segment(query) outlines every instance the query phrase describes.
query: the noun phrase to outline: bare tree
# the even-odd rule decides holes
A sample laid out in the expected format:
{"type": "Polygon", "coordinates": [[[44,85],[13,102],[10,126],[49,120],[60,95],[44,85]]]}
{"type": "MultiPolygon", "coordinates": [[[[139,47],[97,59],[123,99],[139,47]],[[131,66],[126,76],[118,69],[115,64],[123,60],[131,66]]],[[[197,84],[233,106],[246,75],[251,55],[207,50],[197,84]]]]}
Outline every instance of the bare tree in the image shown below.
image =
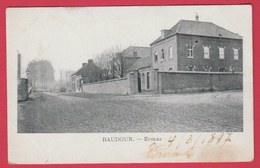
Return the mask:
{"type": "Polygon", "coordinates": [[[104,80],[109,80],[111,77],[111,59],[109,55],[104,52],[101,54],[96,56],[95,60],[95,64],[100,68],[101,68],[101,79],[104,80]]]}
{"type": "Polygon", "coordinates": [[[121,75],[118,75],[119,68],[118,67],[119,63],[117,59],[116,61],[117,55],[117,54],[120,50],[119,51],[119,47],[113,47],[115,48],[111,48],[104,51],[99,55],[96,56],[95,61],[95,62],[98,67],[102,69],[102,79],[105,80],[117,78],[121,75]]]}
{"type": "Polygon", "coordinates": [[[135,57],[133,57],[133,55],[132,51],[127,49],[123,50],[117,47],[114,47],[111,52],[113,53],[112,59],[112,62],[114,70],[115,76],[118,77],[123,78],[126,74],[129,67],[136,61],[135,57]]]}
{"type": "Polygon", "coordinates": [[[102,79],[105,80],[118,78],[122,78],[125,76],[130,65],[132,65],[135,60],[136,59],[133,59],[131,51],[127,50],[122,50],[121,47],[117,46],[111,48],[106,50],[99,55],[97,55],[95,61],[97,66],[101,68],[102,70],[102,79]]]}
{"type": "Polygon", "coordinates": [[[123,61],[122,62],[123,57],[120,57],[120,56],[122,52],[121,48],[117,46],[112,48],[111,48],[106,51],[106,54],[109,56],[110,60],[110,72],[112,76],[113,80],[114,78],[118,78],[121,77],[121,72],[120,72],[122,69],[121,64],[123,61]]]}

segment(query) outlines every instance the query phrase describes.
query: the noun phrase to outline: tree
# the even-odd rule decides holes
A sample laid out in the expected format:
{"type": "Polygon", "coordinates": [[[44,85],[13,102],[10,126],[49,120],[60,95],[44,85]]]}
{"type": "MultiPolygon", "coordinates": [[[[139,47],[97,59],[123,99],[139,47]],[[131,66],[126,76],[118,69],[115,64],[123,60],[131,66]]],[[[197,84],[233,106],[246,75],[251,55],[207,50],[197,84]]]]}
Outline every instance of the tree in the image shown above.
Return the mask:
{"type": "Polygon", "coordinates": [[[129,67],[136,61],[136,57],[133,57],[132,52],[133,51],[128,49],[130,48],[129,46],[127,49],[123,50],[118,47],[116,47],[111,50],[112,60],[111,62],[114,73],[116,77],[123,78],[126,74],[129,67]]]}
{"type": "Polygon", "coordinates": [[[96,65],[101,69],[101,80],[108,80],[112,78],[111,69],[111,59],[109,55],[105,52],[104,52],[101,54],[96,56],[95,61],[96,65]]]}
{"type": "Polygon", "coordinates": [[[102,80],[105,80],[119,78],[123,78],[126,74],[129,67],[136,61],[138,57],[133,57],[133,51],[134,50],[128,49],[132,47],[128,47],[127,49],[123,50],[119,47],[117,46],[106,50],[99,55],[97,55],[95,61],[97,66],[102,69],[102,80]]]}
{"type": "Polygon", "coordinates": [[[115,56],[112,62],[113,62],[113,66],[115,71],[115,73],[117,76],[118,77],[123,78],[124,76],[125,70],[125,66],[126,58],[123,54],[122,52],[117,52],[115,55],[115,56]]]}
{"type": "Polygon", "coordinates": [[[55,82],[54,77],[54,69],[51,63],[47,60],[32,60],[28,65],[29,74],[28,77],[30,84],[32,84],[32,86],[38,88],[42,88],[46,89],[51,87],[51,85],[55,82]]]}
{"type": "Polygon", "coordinates": [[[120,63],[116,60],[117,56],[117,52],[118,54],[120,51],[119,47],[115,47],[108,49],[104,51],[99,55],[96,56],[95,61],[97,66],[102,69],[102,80],[105,80],[112,79],[120,77],[120,75],[118,75],[118,63],[120,63]]]}

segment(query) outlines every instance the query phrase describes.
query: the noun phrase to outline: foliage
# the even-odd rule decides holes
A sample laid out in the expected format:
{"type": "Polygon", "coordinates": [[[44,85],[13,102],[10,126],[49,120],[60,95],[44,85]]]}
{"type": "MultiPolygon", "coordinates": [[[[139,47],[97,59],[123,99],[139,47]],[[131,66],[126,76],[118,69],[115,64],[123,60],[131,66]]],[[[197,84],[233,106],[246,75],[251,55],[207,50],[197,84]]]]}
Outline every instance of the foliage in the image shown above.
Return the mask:
{"type": "Polygon", "coordinates": [[[50,61],[46,60],[33,60],[28,64],[28,68],[29,72],[28,77],[29,81],[33,87],[38,88],[42,88],[46,89],[51,87],[55,81],[54,76],[54,69],[50,61]]]}

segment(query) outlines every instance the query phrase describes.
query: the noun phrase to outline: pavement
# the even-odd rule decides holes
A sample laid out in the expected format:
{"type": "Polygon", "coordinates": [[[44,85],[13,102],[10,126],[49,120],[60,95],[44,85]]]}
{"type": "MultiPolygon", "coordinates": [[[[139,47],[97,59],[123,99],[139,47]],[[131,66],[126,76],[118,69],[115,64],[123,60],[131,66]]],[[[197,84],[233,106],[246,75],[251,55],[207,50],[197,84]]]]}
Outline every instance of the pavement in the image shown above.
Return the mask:
{"type": "Polygon", "coordinates": [[[239,132],[243,131],[243,95],[242,91],[227,91],[225,92],[202,93],[190,94],[150,95],[130,95],[126,96],[97,94],[77,93],[64,93],[36,92],[32,93],[28,101],[18,102],[18,133],[101,133],[146,132],[221,132],[225,131],[239,132]]]}

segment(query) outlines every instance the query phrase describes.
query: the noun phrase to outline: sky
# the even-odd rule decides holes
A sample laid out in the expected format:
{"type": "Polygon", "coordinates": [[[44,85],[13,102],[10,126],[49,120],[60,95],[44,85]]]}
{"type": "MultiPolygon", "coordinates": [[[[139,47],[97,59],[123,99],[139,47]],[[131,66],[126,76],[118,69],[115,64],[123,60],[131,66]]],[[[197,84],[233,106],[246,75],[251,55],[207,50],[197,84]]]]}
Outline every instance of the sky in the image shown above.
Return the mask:
{"type": "MultiPolygon", "coordinates": [[[[195,20],[196,12],[198,13],[200,21],[212,22],[226,29],[243,36],[245,45],[250,43],[246,40],[250,40],[252,25],[251,7],[243,5],[223,6],[162,6],[150,7],[146,6],[140,7],[72,7],[12,8],[8,8],[6,12],[7,40],[7,57],[17,57],[17,49],[22,55],[22,76],[25,75],[25,71],[29,62],[35,59],[47,59],[51,62],[55,70],[55,79],[59,79],[60,70],[70,70],[75,71],[81,67],[82,63],[94,58],[105,50],[116,46],[123,49],[131,45],[138,46],[149,46],[150,43],[160,36],[161,29],[169,29],[182,19],[189,20],[195,20]]],[[[250,47],[245,48],[250,50],[250,47]]]]}

